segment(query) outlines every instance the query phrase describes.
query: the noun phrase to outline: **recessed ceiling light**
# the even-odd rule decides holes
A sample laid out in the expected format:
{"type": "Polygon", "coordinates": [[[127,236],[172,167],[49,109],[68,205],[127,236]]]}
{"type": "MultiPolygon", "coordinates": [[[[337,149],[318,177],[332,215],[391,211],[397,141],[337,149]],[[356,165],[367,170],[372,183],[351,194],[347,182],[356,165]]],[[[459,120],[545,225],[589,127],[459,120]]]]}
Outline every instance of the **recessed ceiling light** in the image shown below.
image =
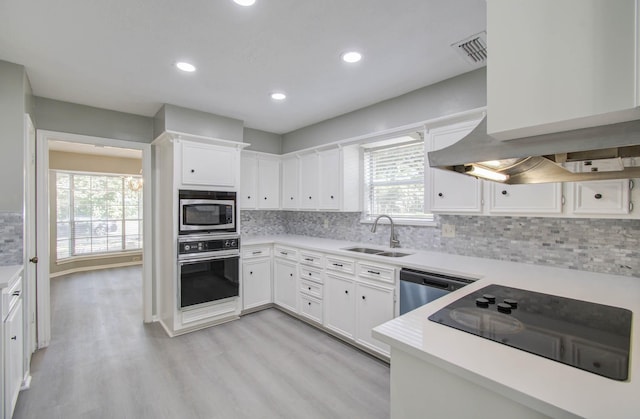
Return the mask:
{"type": "Polygon", "coordinates": [[[196,70],[195,66],[189,63],[185,62],[177,62],[176,65],[177,68],[183,71],[188,72],[193,72],[196,70]]]}
{"type": "Polygon", "coordinates": [[[281,101],[287,98],[285,94],[280,92],[276,92],[271,94],[271,98],[274,100],[281,101]]]}
{"type": "Polygon", "coordinates": [[[342,55],[342,60],[348,63],[355,63],[361,60],[362,56],[361,54],[355,51],[349,51],[351,52],[347,52],[342,55]]]}
{"type": "Polygon", "coordinates": [[[237,4],[243,6],[250,6],[254,4],[255,2],[255,0],[232,0],[237,4]]]}

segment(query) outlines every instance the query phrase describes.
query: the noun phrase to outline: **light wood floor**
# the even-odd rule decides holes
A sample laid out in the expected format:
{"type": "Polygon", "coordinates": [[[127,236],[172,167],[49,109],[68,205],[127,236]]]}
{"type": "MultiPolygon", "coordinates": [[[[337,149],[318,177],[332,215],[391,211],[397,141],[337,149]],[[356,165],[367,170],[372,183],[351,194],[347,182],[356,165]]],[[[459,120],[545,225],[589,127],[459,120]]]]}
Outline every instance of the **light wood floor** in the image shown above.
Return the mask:
{"type": "Polygon", "coordinates": [[[168,338],[159,324],[143,324],[141,310],[141,268],[133,267],[70,275],[52,279],[52,340],[50,346],[33,354],[32,383],[30,390],[20,392],[14,419],[133,418],[230,418],[389,418],[389,369],[387,365],[275,309],[270,309],[245,316],[239,320],[174,338],[168,338]]]}

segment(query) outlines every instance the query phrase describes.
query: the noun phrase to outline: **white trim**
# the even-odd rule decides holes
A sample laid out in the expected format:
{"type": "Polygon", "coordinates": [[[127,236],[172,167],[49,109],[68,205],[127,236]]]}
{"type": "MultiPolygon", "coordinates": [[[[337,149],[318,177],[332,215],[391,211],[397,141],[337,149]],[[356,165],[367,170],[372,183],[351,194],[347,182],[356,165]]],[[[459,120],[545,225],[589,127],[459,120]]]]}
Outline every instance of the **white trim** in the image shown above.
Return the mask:
{"type": "Polygon", "coordinates": [[[151,322],[153,318],[153,304],[154,300],[152,278],[153,254],[152,196],[153,192],[151,154],[151,144],[45,130],[37,130],[37,166],[38,172],[37,201],[45,205],[38,205],[37,211],[38,215],[38,248],[39,262],[37,295],[38,299],[38,347],[48,346],[51,332],[50,317],[49,233],[49,177],[48,140],[54,140],[141,150],[142,154],[143,181],[145,188],[143,195],[143,275],[142,285],[143,303],[143,322],[151,322]]]}
{"type": "MultiPolygon", "coordinates": [[[[394,225],[413,226],[418,226],[437,227],[438,225],[433,217],[429,218],[422,219],[418,218],[399,218],[393,217],[394,225]]],[[[376,217],[363,217],[359,220],[361,224],[373,224],[376,217]]],[[[378,224],[390,224],[388,220],[384,219],[380,219],[378,224]]]]}
{"type": "Polygon", "coordinates": [[[131,262],[124,262],[115,264],[103,265],[92,266],[72,268],[64,271],[52,273],[50,274],[50,278],[55,278],[57,277],[74,273],[113,268],[140,265],[144,263],[141,261],[133,261],[131,262]]]}
{"type": "Polygon", "coordinates": [[[135,249],[137,250],[121,251],[110,253],[99,253],[76,256],[56,260],[56,265],[62,265],[81,261],[92,260],[101,260],[105,259],[118,258],[130,256],[134,257],[139,256],[141,257],[143,252],[142,249],[135,249]]]}

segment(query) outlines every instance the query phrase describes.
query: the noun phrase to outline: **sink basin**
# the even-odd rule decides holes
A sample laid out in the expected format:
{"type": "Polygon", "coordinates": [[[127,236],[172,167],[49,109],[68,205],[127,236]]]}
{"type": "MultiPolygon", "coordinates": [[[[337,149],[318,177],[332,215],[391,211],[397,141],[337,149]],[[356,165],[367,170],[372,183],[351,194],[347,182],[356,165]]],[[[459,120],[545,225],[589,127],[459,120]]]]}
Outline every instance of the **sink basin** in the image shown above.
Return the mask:
{"type": "Polygon", "coordinates": [[[345,248],[344,250],[362,253],[371,254],[379,254],[385,251],[378,249],[359,247],[354,247],[352,248],[345,248]]]}
{"type": "Polygon", "coordinates": [[[397,252],[391,251],[387,251],[385,252],[377,253],[378,256],[395,257],[401,257],[411,255],[408,253],[397,252]]]}
{"type": "Polygon", "coordinates": [[[389,257],[401,257],[410,255],[409,253],[405,253],[392,251],[386,251],[379,249],[368,248],[362,247],[353,247],[351,248],[346,248],[342,250],[344,250],[375,255],[389,257]]]}

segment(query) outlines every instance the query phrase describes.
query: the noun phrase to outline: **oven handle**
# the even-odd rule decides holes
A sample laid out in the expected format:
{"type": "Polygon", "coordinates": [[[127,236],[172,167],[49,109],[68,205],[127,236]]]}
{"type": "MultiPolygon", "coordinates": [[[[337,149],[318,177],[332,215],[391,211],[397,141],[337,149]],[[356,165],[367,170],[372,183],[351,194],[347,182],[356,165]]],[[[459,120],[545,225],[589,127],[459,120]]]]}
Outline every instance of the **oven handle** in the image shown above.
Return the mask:
{"type": "Polygon", "coordinates": [[[203,262],[205,261],[225,259],[235,258],[239,258],[240,256],[239,252],[234,252],[232,253],[226,253],[226,251],[224,255],[219,255],[220,252],[216,253],[216,256],[210,256],[212,255],[207,256],[195,255],[191,257],[189,256],[180,256],[178,259],[178,264],[183,265],[183,264],[203,262]]]}

